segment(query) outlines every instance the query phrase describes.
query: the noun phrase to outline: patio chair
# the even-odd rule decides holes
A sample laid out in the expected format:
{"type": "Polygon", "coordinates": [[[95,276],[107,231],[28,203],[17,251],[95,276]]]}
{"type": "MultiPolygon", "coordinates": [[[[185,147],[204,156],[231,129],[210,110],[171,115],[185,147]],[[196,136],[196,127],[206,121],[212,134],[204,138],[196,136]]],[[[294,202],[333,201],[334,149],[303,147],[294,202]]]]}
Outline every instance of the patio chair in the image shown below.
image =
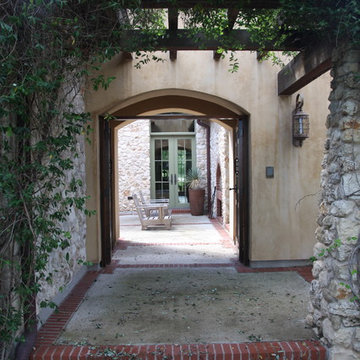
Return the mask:
{"type": "Polygon", "coordinates": [[[151,227],[163,227],[167,229],[171,229],[172,219],[170,215],[165,215],[164,212],[167,206],[166,204],[141,204],[137,195],[133,194],[133,198],[140,222],[141,222],[142,230],[145,230],[151,227]]]}
{"type": "MultiPolygon", "coordinates": [[[[147,203],[143,195],[142,191],[139,191],[139,195],[140,201],[142,205],[150,205],[159,204],[163,205],[163,209],[164,215],[168,215],[171,216],[172,210],[168,208],[169,200],[170,199],[150,199],[149,203],[147,203]]],[[[146,215],[149,216],[150,216],[150,211],[145,209],[146,215]]]]}

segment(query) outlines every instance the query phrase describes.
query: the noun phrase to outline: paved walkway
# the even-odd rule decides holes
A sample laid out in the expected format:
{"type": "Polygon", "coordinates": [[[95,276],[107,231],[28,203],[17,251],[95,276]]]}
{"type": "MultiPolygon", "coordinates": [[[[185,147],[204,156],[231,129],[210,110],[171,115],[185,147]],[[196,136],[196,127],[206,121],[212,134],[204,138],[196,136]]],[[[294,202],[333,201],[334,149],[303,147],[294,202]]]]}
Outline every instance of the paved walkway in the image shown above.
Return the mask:
{"type": "Polygon", "coordinates": [[[307,267],[272,269],[251,269],[243,266],[237,262],[237,249],[221,226],[215,221],[211,221],[205,216],[193,217],[188,214],[176,214],[174,218],[174,227],[170,230],[153,230],[141,231],[137,216],[121,216],[121,237],[115,249],[112,264],[104,269],[88,272],[61,306],[57,314],[53,314],[40,331],[32,359],[133,359],[139,358],[151,360],[219,359],[223,360],[308,359],[325,359],[325,350],[313,337],[312,331],[306,328],[304,321],[308,299],[308,290],[311,272],[307,267]]]}

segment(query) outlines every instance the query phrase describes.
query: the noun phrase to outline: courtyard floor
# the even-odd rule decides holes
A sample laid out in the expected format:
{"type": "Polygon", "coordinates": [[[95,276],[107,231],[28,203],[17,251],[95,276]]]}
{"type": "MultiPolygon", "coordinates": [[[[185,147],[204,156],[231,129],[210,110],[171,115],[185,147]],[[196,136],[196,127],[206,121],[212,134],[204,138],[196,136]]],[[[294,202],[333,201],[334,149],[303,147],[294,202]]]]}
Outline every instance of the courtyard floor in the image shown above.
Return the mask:
{"type": "Polygon", "coordinates": [[[159,229],[142,231],[136,215],[120,216],[120,237],[113,255],[112,265],[98,271],[89,271],[60,307],[59,312],[52,315],[40,331],[32,359],[82,359],[99,358],[118,359],[122,358],[158,360],[175,359],[242,359],[247,360],[284,359],[325,359],[325,350],[315,339],[312,330],[307,328],[305,322],[311,273],[308,267],[260,269],[250,269],[238,263],[238,251],[224,229],[215,221],[203,216],[194,217],[189,214],[175,214],[172,230],[159,229]]]}

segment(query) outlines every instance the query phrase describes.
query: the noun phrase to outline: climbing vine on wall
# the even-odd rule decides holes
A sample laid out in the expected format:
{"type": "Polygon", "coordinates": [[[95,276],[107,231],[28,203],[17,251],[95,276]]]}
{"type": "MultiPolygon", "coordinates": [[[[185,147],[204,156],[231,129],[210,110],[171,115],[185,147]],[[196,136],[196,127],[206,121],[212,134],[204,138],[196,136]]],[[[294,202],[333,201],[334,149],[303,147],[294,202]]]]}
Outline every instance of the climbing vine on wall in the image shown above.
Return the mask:
{"type": "MultiPolygon", "coordinates": [[[[106,78],[96,73],[102,63],[110,59],[120,51],[116,43],[123,29],[132,26],[154,31],[161,26],[161,12],[140,10],[135,7],[125,14],[119,2],[105,1],[9,1],[1,3],[0,28],[0,142],[1,146],[0,173],[0,268],[1,276],[0,299],[1,308],[0,317],[1,359],[7,358],[13,340],[21,340],[22,331],[34,326],[36,307],[35,298],[44,283],[51,283],[53,274],[49,270],[47,264],[53,251],[62,249],[65,261],[73,261],[67,251],[73,236],[64,225],[72,212],[81,211],[90,216],[93,212],[86,209],[86,196],[83,183],[74,167],[81,148],[77,146],[81,138],[87,137],[91,131],[89,114],[84,112],[82,97],[86,81],[91,82],[94,89],[107,88],[113,78],[106,78]],[[132,21],[123,21],[126,14],[132,21]]],[[[41,306],[55,306],[50,302],[42,301],[41,306]]]]}

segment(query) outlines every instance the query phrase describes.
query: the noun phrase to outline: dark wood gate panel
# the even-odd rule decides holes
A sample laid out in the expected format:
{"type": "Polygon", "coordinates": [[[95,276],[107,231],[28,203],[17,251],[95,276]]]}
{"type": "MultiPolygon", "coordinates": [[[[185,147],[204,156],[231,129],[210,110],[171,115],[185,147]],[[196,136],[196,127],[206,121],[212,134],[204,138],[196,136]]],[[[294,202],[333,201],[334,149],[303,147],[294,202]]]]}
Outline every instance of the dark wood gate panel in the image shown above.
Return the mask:
{"type": "Polygon", "coordinates": [[[248,137],[248,116],[239,118],[236,131],[235,152],[235,173],[236,195],[236,235],[239,242],[239,259],[242,264],[249,265],[249,249],[250,245],[249,232],[249,167],[249,153],[248,148],[249,144],[248,137]]]}
{"type": "Polygon", "coordinates": [[[100,156],[100,188],[101,210],[101,260],[100,265],[103,267],[111,263],[111,259],[113,244],[113,221],[114,217],[112,189],[112,146],[113,132],[108,121],[101,117],[99,119],[100,156]]]}

